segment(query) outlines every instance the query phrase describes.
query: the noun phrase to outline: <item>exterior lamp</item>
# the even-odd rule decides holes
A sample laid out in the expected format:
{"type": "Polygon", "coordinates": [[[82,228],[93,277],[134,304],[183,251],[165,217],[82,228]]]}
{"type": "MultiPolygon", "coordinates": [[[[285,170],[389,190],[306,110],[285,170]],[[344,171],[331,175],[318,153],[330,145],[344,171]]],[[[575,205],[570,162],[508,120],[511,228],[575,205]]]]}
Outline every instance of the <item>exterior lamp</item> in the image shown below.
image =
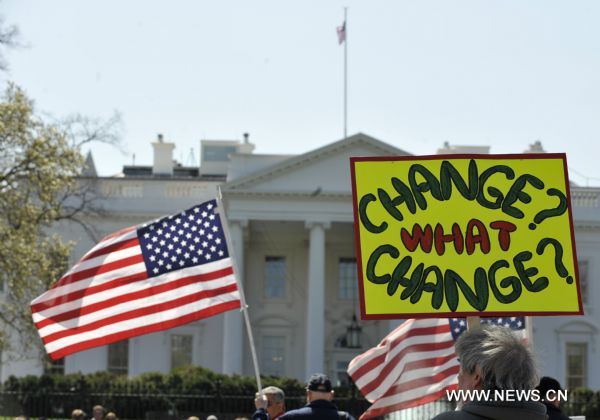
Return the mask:
{"type": "Polygon", "coordinates": [[[362,347],[361,342],[361,338],[362,328],[358,324],[357,320],[356,315],[353,315],[351,324],[347,328],[346,332],[345,343],[347,348],[358,348],[362,347]]]}

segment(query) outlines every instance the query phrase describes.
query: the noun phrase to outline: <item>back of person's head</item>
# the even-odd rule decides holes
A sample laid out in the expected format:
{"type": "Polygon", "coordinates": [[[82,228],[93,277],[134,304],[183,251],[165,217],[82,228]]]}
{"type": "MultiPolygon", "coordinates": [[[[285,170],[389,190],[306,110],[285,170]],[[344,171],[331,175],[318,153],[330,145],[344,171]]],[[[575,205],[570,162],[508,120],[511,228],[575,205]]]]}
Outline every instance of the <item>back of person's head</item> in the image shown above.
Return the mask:
{"type": "Polygon", "coordinates": [[[540,394],[545,395],[549,391],[556,391],[554,392],[562,391],[562,388],[558,380],[550,377],[545,376],[541,378],[539,383],[536,389],[540,391],[540,394]]]}
{"type": "Polygon", "coordinates": [[[281,389],[277,387],[273,386],[269,386],[263,389],[263,394],[268,395],[272,395],[275,402],[284,402],[285,396],[284,391],[281,389]]]}
{"type": "Polygon", "coordinates": [[[104,407],[101,405],[95,405],[92,410],[92,414],[94,419],[101,419],[104,417],[105,411],[104,407]]]}
{"type": "Polygon", "coordinates": [[[108,412],[104,418],[104,420],[118,420],[118,419],[115,413],[113,412],[108,412]]]}
{"type": "Polygon", "coordinates": [[[560,405],[560,400],[558,397],[558,393],[564,390],[557,379],[545,376],[541,378],[539,384],[535,387],[539,392],[541,398],[548,403],[552,404],[557,407],[561,406],[560,405]]]}
{"type": "Polygon", "coordinates": [[[74,409],[71,414],[71,419],[74,420],[85,420],[86,416],[86,414],[83,410],[79,409],[74,409]]]}
{"type": "Polygon", "coordinates": [[[209,415],[206,420],[218,420],[216,416],[214,415],[209,415]]]}
{"type": "Polygon", "coordinates": [[[308,380],[306,388],[309,401],[320,400],[333,400],[333,388],[330,380],[328,376],[324,374],[320,373],[314,373],[308,380]]]}
{"type": "Polygon", "coordinates": [[[515,334],[507,327],[488,325],[482,325],[481,327],[468,330],[462,334],[456,343],[456,352],[461,364],[461,369],[470,375],[478,371],[481,378],[481,388],[492,390],[496,389],[505,390],[522,390],[533,389],[537,383],[538,377],[534,358],[531,352],[515,334]]]}

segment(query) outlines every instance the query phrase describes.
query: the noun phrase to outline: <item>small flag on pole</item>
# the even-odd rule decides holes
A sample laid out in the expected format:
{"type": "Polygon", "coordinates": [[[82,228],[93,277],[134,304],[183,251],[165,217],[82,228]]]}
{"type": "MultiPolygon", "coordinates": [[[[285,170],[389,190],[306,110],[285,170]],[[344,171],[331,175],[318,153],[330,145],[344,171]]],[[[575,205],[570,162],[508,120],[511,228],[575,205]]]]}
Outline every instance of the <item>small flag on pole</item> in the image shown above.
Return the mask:
{"type": "Polygon", "coordinates": [[[346,37],[346,22],[344,21],[342,25],[337,27],[336,30],[337,31],[338,43],[340,45],[345,41],[346,37]]]}
{"type": "Polygon", "coordinates": [[[223,224],[217,210],[217,200],[211,200],[175,215],[169,216],[140,226],[128,228],[107,236],[98,243],[49,290],[31,302],[34,323],[51,358],[56,360],[73,353],[137,336],[171,328],[241,307],[240,296],[226,242],[223,224]]]}
{"type": "MultiPolygon", "coordinates": [[[[373,404],[359,419],[363,420],[380,416],[392,412],[432,402],[444,396],[446,391],[457,389],[459,365],[454,349],[454,343],[460,334],[466,330],[467,324],[465,318],[452,318],[450,319],[416,319],[407,320],[382,340],[379,345],[354,358],[349,364],[348,373],[359,390],[373,404]]],[[[502,325],[525,332],[525,317],[505,317],[503,318],[482,318],[480,322],[502,325]]]]}

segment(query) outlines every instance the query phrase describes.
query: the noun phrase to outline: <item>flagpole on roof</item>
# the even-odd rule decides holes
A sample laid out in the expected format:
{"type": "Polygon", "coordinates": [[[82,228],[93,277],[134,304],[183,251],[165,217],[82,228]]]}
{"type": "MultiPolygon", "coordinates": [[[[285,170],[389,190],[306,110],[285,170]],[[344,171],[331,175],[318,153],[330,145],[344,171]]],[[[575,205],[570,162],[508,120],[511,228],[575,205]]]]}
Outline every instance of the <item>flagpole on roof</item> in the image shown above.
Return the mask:
{"type": "Polygon", "coordinates": [[[245,299],[244,290],[238,275],[240,272],[237,265],[234,246],[229,229],[228,222],[225,214],[225,210],[222,201],[222,194],[220,186],[217,186],[217,208],[219,212],[226,240],[227,243],[231,245],[229,250],[229,254],[231,258],[234,271],[234,275],[240,296],[241,309],[244,319],[248,336],[249,342],[254,368],[258,391],[262,396],[262,385],[260,375],[258,362],[254,340],[248,313],[248,307],[245,299]]]}
{"type": "Polygon", "coordinates": [[[347,11],[348,7],[344,7],[344,25],[343,23],[344,29],[344,138],[347,138],[347,79],[347,53],[348,39],[347,16],[347,11]]]}
{"type": "Polygon", "coordinates": [[[347,11],[348,7],[344,7],[344,20],[342,25],[337,27],[336,29],[338,40],[338,45],[344,43],[344,138],[347,138],[347,11]]]}

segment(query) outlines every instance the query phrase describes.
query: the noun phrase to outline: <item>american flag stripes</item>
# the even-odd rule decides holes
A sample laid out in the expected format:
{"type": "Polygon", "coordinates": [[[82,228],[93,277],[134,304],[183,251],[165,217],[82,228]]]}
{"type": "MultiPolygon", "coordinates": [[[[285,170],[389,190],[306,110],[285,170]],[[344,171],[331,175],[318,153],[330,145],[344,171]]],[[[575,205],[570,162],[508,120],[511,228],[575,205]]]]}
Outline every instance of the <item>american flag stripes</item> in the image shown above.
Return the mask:
{"type": "MultiPolygon", "coordinates": [[[[388,413],[428,403],[444,396],[447,390],[456,389],[459,364],[454,349],[454,342],[462,332],[466,330],[466,321],[463,317],[451,319],[416,319],[407,320],[382,340],[379,345],[354,358],[349,365],[348,373],[365,398],[374,404],[361,416],[361,420],[381,416],[388,413]]],[[[525,322],[523,317],[506,317],[504,318],[483,318],[481,323],[493,323],[507,326],[516,329],[524,329],[525,322]]]]}
{"type": "Polygon", "coordinates": [[[97,244],[50,289],[31,303],[33,319],[49,356],[54,360],[76,352],[129,338],[178,326],[240,307],[240,297],[216,201],[212,200],[177,214],[137,227],[128,228],[105,237],[97,244]]]}

